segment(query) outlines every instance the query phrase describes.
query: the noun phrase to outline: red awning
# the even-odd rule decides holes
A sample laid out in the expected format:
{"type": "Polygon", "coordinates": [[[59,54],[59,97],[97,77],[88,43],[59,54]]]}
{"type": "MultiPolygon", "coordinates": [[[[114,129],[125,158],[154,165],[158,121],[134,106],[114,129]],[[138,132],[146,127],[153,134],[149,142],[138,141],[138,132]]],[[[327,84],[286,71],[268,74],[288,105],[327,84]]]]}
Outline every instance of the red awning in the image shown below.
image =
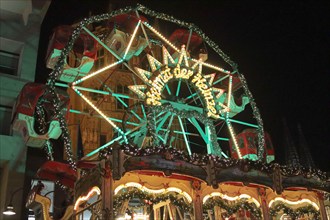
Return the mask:
{"type": "Polygon", "coordinates": [[[70,187],[68,188],[73,188],[77,177],[76,171],[73,170],[69,164],[59,162],[55,161],[47,161],[40,167],[36,175],[40,178],[52,181],[58,181],[65,186],[70,187]]]}

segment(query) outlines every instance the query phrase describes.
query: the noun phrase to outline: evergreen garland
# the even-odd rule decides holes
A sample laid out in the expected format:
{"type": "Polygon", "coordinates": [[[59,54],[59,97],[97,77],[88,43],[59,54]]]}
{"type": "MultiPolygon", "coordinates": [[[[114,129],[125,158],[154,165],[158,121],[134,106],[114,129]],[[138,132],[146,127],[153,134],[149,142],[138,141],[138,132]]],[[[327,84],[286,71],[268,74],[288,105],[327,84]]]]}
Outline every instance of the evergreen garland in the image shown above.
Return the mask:
{"type": "Polygon", "coordinates": [[[165,201],[170,200],[172,204],[176,206],[181,208],[184,212],[188,212],[191,213],[193,209],[192,204],[187,203],[187,202],[182,199],[178,199],[175,195],[167,193],[167,194],[156,195],[152,193],[145,192],[135,188],[133,188],[126,192],[123,192],[119,194],[114,196],[114,208],[115,210],[119,210],[122,205],[124,201],[129,200],[136,198],[140,199],[141,203],[141,206],[146,205],[148,205],[144,202],[148,200],[149,204],[156,204],[165,201]]]}
{"type": "Polygon", "coordinates": [[[250,212],[254,217],[258,219],[262,219],[262,214],[260,208],[257,207],[254,203],[250,203],[243,199],[240,201],[239,201],[232,205],[229,204],[222,199],[218,198],[211,198],[207,200],[207,202],[203,205],[203,209],[204,211],[213,209],[215,206],[219,206],[220,208],[225,210],[227,211],[226,216],[229,217],[234,214],[238,212],[241,209],[243,209],[250,212]]]}
{"type": "Polygon", "coordinates": [[[270,216],[275,217],[279,212],[284,211],[282,212],[288,215],[293,219],[296,219],[306,214],[309,215],[313,215],[313,219],[321,219],[319,211],[318,211],[311,205],[306,206],[295,209],[293,209],[289,207],[282,202],[277,204],[276,205],[269,209],[269,212],[270,216]]]}
{"type": "MultiPolygon", "coordinates": [[[[164,154],[169,152],[172,156],[172,160],[181,160],[200,166],[206,166],[209,160],[213,160],[215,167],[224,169],[235,166],[239,166],[246,165],[248,170],[256,170],[268,174],[272,174],[276,168],[280,169],[281,174],[288,177],[301,175],[306,178],[310,178],[315,177],[319,181],[325,184],[329,177],[326,172],[324,172],[318,169],[305,168],[303,167],[293,168],[285,166],[282,166],[276,163],[270,163],[268,164],[261,161],[260,160],[254,161],[246,159],[222,158],[217,156],[212,155],[198,154],[194,153],[191,155],[186,154],[184,151],[171,148],[165,145],[154,146],[145,148],[139,148],[136,146],[127,144],[125,145],[121,145],[121,149],[123,150],[126,155],[133,156],[166,155],[164,154]]],[[[112,147],[110,146],[99,151],[99,159],[101,160],[112,154],[112,147]]]]}

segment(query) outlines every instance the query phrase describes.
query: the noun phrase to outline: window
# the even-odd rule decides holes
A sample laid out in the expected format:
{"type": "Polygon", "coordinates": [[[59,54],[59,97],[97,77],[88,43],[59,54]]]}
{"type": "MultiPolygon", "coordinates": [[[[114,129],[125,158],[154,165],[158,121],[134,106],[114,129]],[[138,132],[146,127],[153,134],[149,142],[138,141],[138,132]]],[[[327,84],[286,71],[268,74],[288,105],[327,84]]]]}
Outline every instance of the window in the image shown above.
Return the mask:
{"type": "Polygon", "coordinates": [[[0,73],[3,74],[15,76],[19,76],[20,72],[20,59],[24,44],[23,43],[0,37],[0,46],[1,44],[0,53],[0,73]]]}
{"type": "MultiPolygon", "coordinates": [[[[119,110],[123,110],[129,106],[129,99],[120,97],[116,98],[116,109],[119,110]]],[[[119,83],[116,87],[116,93],[120,94],[127,95],[129,94],[129,90],[127,86],[124,86],[120,84],[119,83]]]]}
{"type": "Polygon", "coordinates": [[[20,55],[18,54],[2,50],[0,50],[0,73],[16,76],[18,72],[19,60],[20,55]]]}

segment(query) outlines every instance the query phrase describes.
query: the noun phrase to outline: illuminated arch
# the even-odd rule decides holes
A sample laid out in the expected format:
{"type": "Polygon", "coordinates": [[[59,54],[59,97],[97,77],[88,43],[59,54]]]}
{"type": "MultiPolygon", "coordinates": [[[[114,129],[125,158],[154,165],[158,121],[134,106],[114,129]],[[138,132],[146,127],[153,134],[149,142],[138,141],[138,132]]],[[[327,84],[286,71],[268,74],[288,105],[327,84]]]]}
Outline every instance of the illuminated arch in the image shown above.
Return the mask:
{"type": "Polygon", "coordinates": [[[190,203],[192,202],[192,198],[191,195],[184,191],[176,187],[171,187],[159,189],[151,189],[136,182],[127,182],[129,183],[118,185],[114,191],[114,195],[115,195],[122,189],[130,187],[136,188],[140,190],[148,193],[157,194],[164,194],[172,192],[175,192],[181,195],[190,203]]]}
{"type": "Polygon", "coordinates": [[[247,194],[240,194],[242,195],[232,197],[225,194],[223,194],[219,192],[213,192],[209,194],[204,196],[203,200],[203,204],[206,203],[207,200],[213,197],[220,197],[225,200],[232,201],[234,201],[242,199],[246,199],[251,202],[252,202],[258,207],[260,207],[260,202],[259,204],[258,200],[247,194]]]}
{"type": "Polygon", "coordinates": [[[269,208],[271,208],[275,202],[279,201],[289,205],[297,205],[305,203],[307,203],[311,205],[318,211],[319,211],[319,206],[314,202],[309,199],[301,199],[296,201],[285,199],[281,197],[277,197],[273,199],[269,202],[269,208]]]}
{"type": "Polygon", "coordinates": [[[99,187],[95,186],[90,189],[90,191],[86,194],[88,195],[83,196],[79,196],[74,205],[74,210],[78,210],[77,209],[81,203],[82,203],[89,200],[92,196],[96,195],[100,195],[101,193],[101,189],[100,191],[99,187]]]}

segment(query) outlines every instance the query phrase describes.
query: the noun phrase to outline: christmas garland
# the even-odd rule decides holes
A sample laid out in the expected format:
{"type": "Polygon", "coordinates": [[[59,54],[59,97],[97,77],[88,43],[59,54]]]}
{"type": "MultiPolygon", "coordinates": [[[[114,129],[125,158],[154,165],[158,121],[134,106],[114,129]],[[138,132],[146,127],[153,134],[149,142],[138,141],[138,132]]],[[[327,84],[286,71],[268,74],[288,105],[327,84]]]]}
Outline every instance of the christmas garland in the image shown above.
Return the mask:
{"type": "MultiPolygon", "coordinates": [[[[244,171],[252,170],[257,170],[263,172],[267,174],[272,174],[276,169],[280,170],[282,175],[287,176],[294,176],[301,175],[306,178],[310,178],[315,177],[322,181],[327,181],[329,178],[326,172],[324,172],[318,169],[304,168],[293,168],[285,166],[280,166],[279,164],[273,163],[268,164],[263,162],[259,160],[255,161],[244,159],[221,158],[217,156],[211,155],[198,154],[194,153],[190,156],[183,151],[171,148],[165,145],[156,146],[144,148],[139,148],[135,146],[127,144],[128,145],[121,145],[121,149],[123,150],[126,155],[133,156],[139,156],[160,155],[166,157],[167,154],[171,155],[171,160],[182,160],[198,166],[206,166],[209,161],[212,160],[216,168],[227,168],[235,166],[238,166],[245,169],[244,171]]],[[[99,160],[105,159],[108,155],[112,154],[112,147],[108,147],[103,149],[99,153],[99,160]]]]}
{"type": "Polygon", "coordinates": [[[269,209],[269,212],[270,216],[274,217],[281,211],[286,214],[290,216],[292,219],[296,219],[306,214],[309,215],[313,215],[313,219],[321,219],[319,211],[318,211],[311,205],[306,206],[295,209],[293,209],[287,206],[283,203],[282,202],[275,205],[275,206],[269,209]]]}
{"type": "Polygon", "coordinates": [[[245,200],[238,201],[238,202],[232,205],[230,205],[226,202],[223,200],[219,198],[211,198],[207,200],[207,202],[203,205],[203,209],[204,211],[208,210],[212,210],[215,206],[221,207],[219,208],[226,210],[226,217],[230,217],[232,215],[236,213],[241,209],[243,209],[250,212],[255,218],[260,219],[262,218],[262,214],[260,209],[253,203],[250,203],[245,200]]]}
{"type": "Polygon", "coordinates": [[[190,204],[186,202],[182,199],[178,199],[175,195],[171,194],[164,194],[155,196],[154,194],[145,192],[134,188],[126,192],[123,192],[118,195],[114,195],[114,208],[115,210],[119,210],[122,205],[124,201],[130,200],[134,198],[137,198],[141,200],[141,206],[146,205],[157,204],[164,201],[170,200],[172,204],[173,204],[178,207],[179,207],[186,212],[187,212],[191,213],[193,209],[191,204],[190,204]]]}

